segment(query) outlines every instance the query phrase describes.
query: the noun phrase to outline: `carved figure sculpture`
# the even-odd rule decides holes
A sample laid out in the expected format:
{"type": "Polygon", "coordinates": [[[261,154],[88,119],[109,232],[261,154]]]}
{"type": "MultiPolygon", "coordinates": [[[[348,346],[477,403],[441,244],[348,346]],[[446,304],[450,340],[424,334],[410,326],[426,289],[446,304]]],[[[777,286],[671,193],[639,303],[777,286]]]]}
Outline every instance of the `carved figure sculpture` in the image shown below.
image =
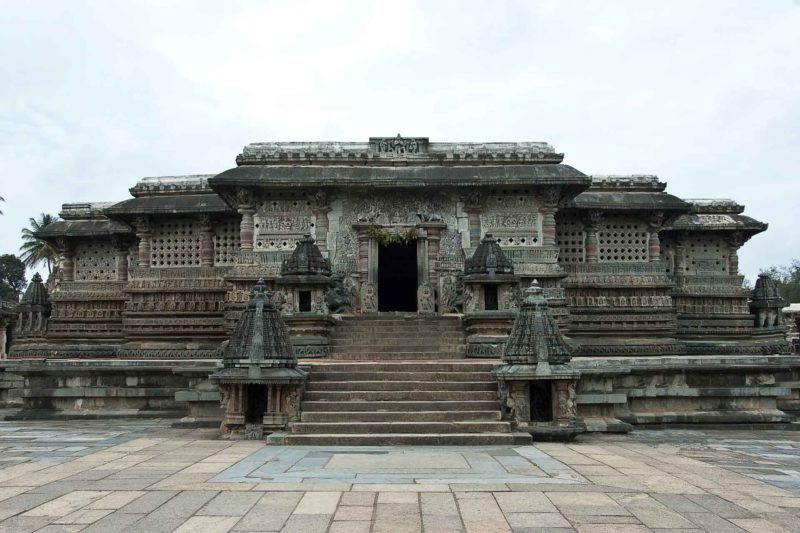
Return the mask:
{"type": "Polygon", "coordinates": [[[378,308],[378,297],[377,284],[370,282],[364,282],[361,286],[361,309],[363,313],[377,312],[378,308]]]}
{"type": "Polygon", "coordinates": [[[417,292],[417,305],[418,313],[435,313],[435,292],[431,284],[427,283],[419,286],[417,292]]]}

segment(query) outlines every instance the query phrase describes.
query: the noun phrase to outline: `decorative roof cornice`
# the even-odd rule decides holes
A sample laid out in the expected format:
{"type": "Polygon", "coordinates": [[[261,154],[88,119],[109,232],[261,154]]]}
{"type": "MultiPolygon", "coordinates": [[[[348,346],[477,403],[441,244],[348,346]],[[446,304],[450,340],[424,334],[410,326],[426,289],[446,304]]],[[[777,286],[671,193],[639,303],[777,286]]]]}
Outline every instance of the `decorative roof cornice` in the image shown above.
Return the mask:
{"type": "Polygon", "coordinates": [[[67,220],[106,219],[103,210],[115,204],[113,202],[84,202],[80,203],[69,203],[63,204],[59,215],[62,219],[67,220]]]}
{"type": "Polygon", "coordinates": [[[666,188],[666,183],[658,180],[660,179],[654,175],[591,175],[592,183],[589,191],[613,190],[636,191],[648,192],[655,191],[664,191],[666,188]]]}
{"type": "Polygon", "coordinates": [[[468,165],[479,164],[526,164],[559,163],[563,160],[563,154],[556,153],[552,146],[544,142],[440,143],[430,143],[427,137],[398,137],[371,137],[368,142],[261,142],[247,145],[236,159],[237,165],[303,165],[314,164],[337,165],[386,165],[401,164],[405,165],[426,164],[468,165]]]}
{"type": "Polygon", "coordinates": [[[684,201],[691,205],[692,213],[709,214],[739,214],[743,212],[745,207],[733,200],[729,199],[703,198],[704,199],[697,198],[693,199],[684,199],[684,201]]]}
{"type": "Polygon", "coordinates": [[[133,187],[129,190],[132,196],[139,197],[161,195],[196,194],[212,192],[208,185],[207,180],[215,175],[212,174],[208,175],[202,175],[167,176],[157,177],[147,177],[143,178],[133,187]]]}

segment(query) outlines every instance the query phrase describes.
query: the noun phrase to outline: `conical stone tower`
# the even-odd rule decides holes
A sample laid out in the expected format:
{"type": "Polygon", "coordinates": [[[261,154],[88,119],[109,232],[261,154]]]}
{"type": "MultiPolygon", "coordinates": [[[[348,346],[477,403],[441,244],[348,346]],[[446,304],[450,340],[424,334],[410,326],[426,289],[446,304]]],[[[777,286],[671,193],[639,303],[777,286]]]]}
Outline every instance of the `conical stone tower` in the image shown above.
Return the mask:
{"type": "Polygon", "coordinates": [[[261,439],[266,432],[285,429],[289,422],[297,419],[299,415],[300,394],[308,374],[297,368],[297,362],[286,326],[272,303],[271,294],[267,289],[263,280],[259,280],[252,292],[250,300],[238,322],[229,343],[224,349],[221,369],[210,378],[219,385],[222,406],[225,410],[221,433],[229,438],[261,439]]]}
{"type": "Polygon", "coordinates": [[[569,364],[574,349],[562,335],[550,311],[542,290],[535,279],[525,292],[526,296],[514,321],[503,355],[504,363],[495,369],[506,414],[516,425],[518,430],[530,433],[535,440],[569,440],[586,429],[577,419],[576,402],[576,386],[580,373],[569,364]]]}

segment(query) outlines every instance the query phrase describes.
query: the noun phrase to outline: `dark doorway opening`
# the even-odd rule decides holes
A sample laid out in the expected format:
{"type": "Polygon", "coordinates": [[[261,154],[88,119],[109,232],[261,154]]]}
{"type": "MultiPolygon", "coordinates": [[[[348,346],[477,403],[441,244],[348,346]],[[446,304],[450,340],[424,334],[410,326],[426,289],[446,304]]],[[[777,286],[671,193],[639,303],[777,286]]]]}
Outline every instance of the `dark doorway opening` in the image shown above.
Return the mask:
{"type": "Polygon", "coordinates": [[[311,312],[311,291],[299,291],[298,295],[299,297],[299,301],[298,303],[300,312],[311,312]]]}
{"type": "Polygon", "coordinates": [[[245,416],[246,423],[262,423],[264,415],[266,411],[267,397],[267,385],[251,384],[247,386],[247,408],[245,416]]]}
{"type": "Polygon", "coordinates": [[[379,311],[406,311],[413,312],[417,310],[417,264],[416,241],[406,244],[395,244],[379,247],[378,256],[378,305],[379,311]]]}
{"type": "Polygon", "coordinates": [[[553,420],[552,387],[551,381],[536,380],[530,382],[530,390],[531,422],[549,422],[553,420]]]}
{"type": "Polygon", "coordinates": [[[495,311],[499,309],[498,298],[498,290],[496,285],[484,285],[484,309],[488,311],[495,311]]]}

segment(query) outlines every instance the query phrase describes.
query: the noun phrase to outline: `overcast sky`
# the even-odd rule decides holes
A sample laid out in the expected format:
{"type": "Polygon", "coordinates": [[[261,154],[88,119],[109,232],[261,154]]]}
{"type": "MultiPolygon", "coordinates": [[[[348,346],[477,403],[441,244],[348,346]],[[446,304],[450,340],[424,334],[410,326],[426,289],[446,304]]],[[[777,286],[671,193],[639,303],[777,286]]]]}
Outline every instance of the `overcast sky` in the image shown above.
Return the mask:
{"type": "Polygon", "coordinates": [[[57,213],[64,202],[123,200],[139,177],[219,172],[235,165],[234,158],[248,142],[306,140],[366,141],[369,136],[403,134],[429,137],[431,141],[548,141],[565,154],[565,162],[589,174],[649,173],[669,182],[668,191],[682,197],[727,197],[748,205],[746,213],[770,224],[769,231],[753,238],[740,253],[742,271],[752,280],[760,268],[800,258],[797,205],[800,191],[800,4],[797,0],[707,1],[517,1],[320,2],[44,1],[0,0],[0,195],[6,199],[0,219],[0,253],[18,253],[20,228],[39,212],[57,213]]]}

